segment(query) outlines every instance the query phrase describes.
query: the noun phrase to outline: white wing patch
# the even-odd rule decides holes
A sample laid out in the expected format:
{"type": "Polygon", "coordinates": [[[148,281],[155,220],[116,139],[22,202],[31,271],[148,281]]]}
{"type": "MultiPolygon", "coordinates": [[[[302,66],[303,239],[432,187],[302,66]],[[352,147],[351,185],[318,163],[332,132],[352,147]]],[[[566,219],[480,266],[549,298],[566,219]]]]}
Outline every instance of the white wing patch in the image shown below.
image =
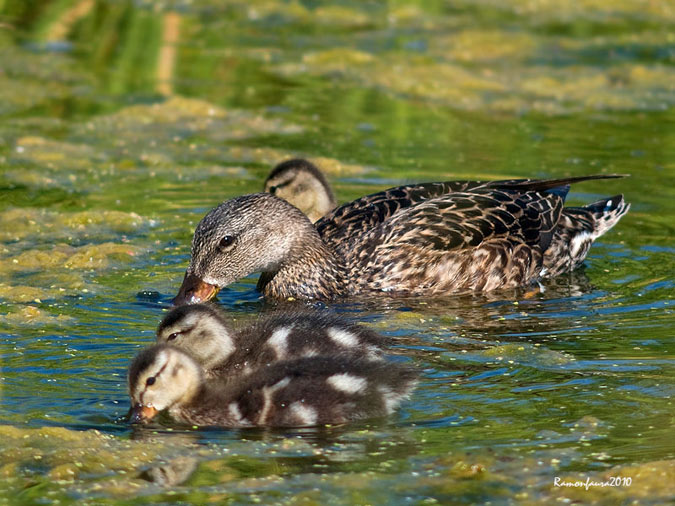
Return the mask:
{"type": "Polygon", "coordinates": [[[337,390],[351,394],[357,393],[363,390],[367,384],[367,380],[364,378],[344,373],[332,375],[326,379],[327,383],[337,390]]]}
{"type": "Polygon", "coordinates": [[[380,386],[378,389],[382,395],[386,410],[387,414],[391,414],[398,407],[401,402],[406,396],[405,394],[399,394],[395,392],[389,388],[385,386],[380,386]]]}
{"type": "Polygon", "coordinates": [[[289,406],[290,412],[296,421],[300,425],[307,426],[316,425],[318,419],[318,415],[316,410],[310,406],[304,405],[301,401],[296,401],[289,406]]]}
{"type": "Polygon", "coordinates": [[[356,336],[352,333],[336,327],[330,327],[327,332],[330,338],[339,345],[345,347],[353,347],[357,346],[359,342],[356,336]]]}
{"type": "Polygon", "coordinates": [[[278,359],[282,359],[287,354],[288,342],[287,338],[291,331],[291,327],[281,327],[273,332],[272,335],[266,343],[273,348],[276,354],[278,359]]]}

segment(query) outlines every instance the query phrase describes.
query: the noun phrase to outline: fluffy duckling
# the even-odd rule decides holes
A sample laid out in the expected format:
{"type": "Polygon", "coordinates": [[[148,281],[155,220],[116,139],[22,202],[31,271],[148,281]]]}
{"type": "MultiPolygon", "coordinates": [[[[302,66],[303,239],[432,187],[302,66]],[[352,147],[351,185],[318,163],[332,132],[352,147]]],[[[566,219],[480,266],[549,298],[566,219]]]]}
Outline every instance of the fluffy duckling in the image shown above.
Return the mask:
{"type": "Polygon", "coordinates": [[[197,304],[176,307],[163,318],[157,330],[157,342],[171,345],[187,351],[202,365],[208,378],[225,378],[234,374],[246,373],[273,362],[320,355],[331,356],[342,354],[353,354],[371,360],[381,360],[385,338],[379,334],[359,325],[352,324],[337,316],[323,312],[303,312],[281,313],[263,317],[250,326],[235,332],[229,325],[221,311],[213,305],[197,304]]]}
{"type": "Polygon", "coordinates": [[[619,195],[579,208],[563,208],[570,184],[591,179],[604,179],[622,176],[596,175],[592,176],[549,180],[515,180],[488,182],[463,181],[402,186],[365,197],[339,207],[313,225],[297,208],[269,194],[246,195],[224,202],[209,212],[198,224],[193,238],[191,261],[174,304],[199,302],[213,298],[219,289],[254,272],[262,272],[257,288],[266,296],[277,298],[324,299],[365,294],[385,293],[408,296],[433,296],[527,286],[540,279],[571,271],[583,261],[593,241],[614,226],[630,207],[619,195]]]}
{"type": "Polygon", "coordinates": [[[416,382],[416,375],[412,370],[396,364],[338,357],[314,357],[280,362],[260,370],[258,374],[244,376],[226,384],[213,381],[206,382],[200,365],[185,352],[172,346],[156,345],[139,353],[130,366],[128,380],[132,409],[131,422],[145,422],[151,420],[157,413],[165,411],[177,422],[205,426],[240,427],[286,427],[344,423],[349,421],[391,414],[410,393],[416,382]]]}
{"type": "Polygon", "coordinates": [[[337,206],[336,198],[324,174],[312,163],[304,159],[290,159],[277,165],[268,176],[264,184],[264,191],[280,197],[300,209],[313,223],[337,206]]]}

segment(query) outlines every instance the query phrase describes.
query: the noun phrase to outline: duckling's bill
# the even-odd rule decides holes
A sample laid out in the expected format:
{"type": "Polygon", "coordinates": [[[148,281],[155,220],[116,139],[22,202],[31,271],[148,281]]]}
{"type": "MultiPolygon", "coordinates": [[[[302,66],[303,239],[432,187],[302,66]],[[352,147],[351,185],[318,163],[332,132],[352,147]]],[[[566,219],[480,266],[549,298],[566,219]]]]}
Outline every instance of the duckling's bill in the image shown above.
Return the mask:
{"type": "Polygon", "coordinates": [[[219,290],[218,286],[207,283],[197,276],[191,273],[186,272],[183,282],[176,297],[172,301],[172,305],[177,306],[187,304],[195,304],[207,301],[215,297],[219,290]]]}
{"type": "Polygon", "coordinates": [[[138,404],[133,407],[131,411],[130,418],[131,423],[144,423],[149,421],[154,418],[159,411],[152,406],[149,406],[138,404]]]}

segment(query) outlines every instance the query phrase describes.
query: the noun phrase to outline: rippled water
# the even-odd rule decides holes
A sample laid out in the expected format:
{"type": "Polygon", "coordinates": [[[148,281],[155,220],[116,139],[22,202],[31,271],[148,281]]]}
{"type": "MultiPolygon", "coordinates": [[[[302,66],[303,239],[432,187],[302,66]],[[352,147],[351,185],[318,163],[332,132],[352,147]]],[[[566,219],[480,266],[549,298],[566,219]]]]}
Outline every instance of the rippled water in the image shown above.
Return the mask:
{"type": "MultiPolygon", "coordinates": [[[[512,2],[307,3],[194,1],[170,10],[163,4],[71,0],[63,2],[6,2],[0,5],[0,350],[0,378],[0,502],[25,503],[56,501],[121,502],[140,499],[166,502],[403,503],[629,502],[662,503],[675,499],[675,446],[673,439],[675,352],[673,304],[675,188],[674,41],[675,12],[668,2],[512,2]],[[389,420],[338,427],[278,431],[151,428],[132,430],[124,420],[128,407],[124,376],[132,355],[153,340],[154,330],[181,282],[194,226],[207,210],[228,197],[258,191],[271,166],[288,156],[309,156],[326,170],[341,202],[403,182],[470,178],[559,177],[599,172],[632,174],[627,179],[583,183],[573,188],[568,203],[579,204],[623,192],[632,206],[630,213],[594,246],[582,270],[547,283],[544,292],[531,297],[519,291],[428,300],[380,299],[315,305],[377,329],[391,339],[390,358],[419,367],[423,380],[411,399],[389,420]],[[554,479],[604,481],[613,475],[632,479],[629,487],[556,488],[554,479]]],[[[255,276],[224,289],[218,299],[239,325],[272,308],[255,293],[255,276]]]]}

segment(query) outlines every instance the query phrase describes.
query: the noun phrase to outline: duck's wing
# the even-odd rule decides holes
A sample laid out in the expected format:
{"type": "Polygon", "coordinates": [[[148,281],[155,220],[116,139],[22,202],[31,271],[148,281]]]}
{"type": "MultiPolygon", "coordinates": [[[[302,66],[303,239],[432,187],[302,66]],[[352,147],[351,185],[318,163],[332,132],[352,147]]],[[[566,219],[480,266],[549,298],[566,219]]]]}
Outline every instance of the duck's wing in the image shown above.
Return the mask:
{"type": "Polygon", "coordinates": [[[343,205],[335,209],[316,222],[315,226],[325,243],[339,252],[355,238],[387,220],[399,212],[423,201],[456,192],[465,191],[483,186],[490,183],[478,181],[448,181],[399,186],[365,196],[343,205]]]}
{"type": "Polygon", "coordinates": [[[519,191],[515,189],[496,189],[485,187],[464,192],[457,192],[417,204],[399,212],[360,238],[358,246],[354,244],[348,261],[355,281],[362,277],[358,272],[368,272],[369,276],[361,282],[363,288],[417,295],[467,290],[484,290],[521,285],[537,276],[541,269],[543,253],[549,246],[562,211],[566,190],[556,187],[555,191],[519,191]]]}
{"type": "Polygon", "coordinates": [[[316,222],[315,226],[324,242],[341,253],[343,249],[348,248],[352,241],[405,209],[425,201],[447,195],[481,189],[504,189],[521,192],[534,191],[552,191],[564,196],[572,183],[593,179],[624,177],[617,175],[593,175],[580,177],[544,180],[530,179],[516,179],[496,181],[453,181],[425,183],[395,187],[354,200],[335,209],[316,222]]]}

